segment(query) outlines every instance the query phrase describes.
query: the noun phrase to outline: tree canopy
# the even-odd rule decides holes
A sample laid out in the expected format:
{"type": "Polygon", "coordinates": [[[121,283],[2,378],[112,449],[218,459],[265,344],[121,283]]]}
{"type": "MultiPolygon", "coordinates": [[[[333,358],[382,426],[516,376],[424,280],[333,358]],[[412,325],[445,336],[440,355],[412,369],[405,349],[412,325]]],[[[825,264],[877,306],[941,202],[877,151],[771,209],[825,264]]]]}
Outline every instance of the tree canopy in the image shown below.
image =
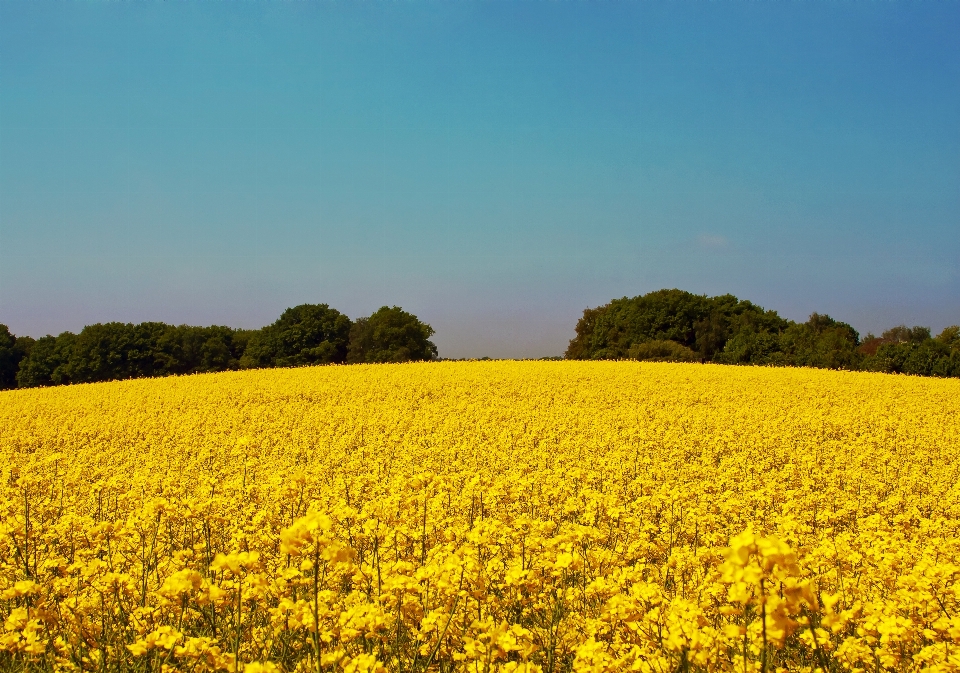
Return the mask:
{"type": "Polygon", "coordinates": [[[630,357],[631,348],[650,341],[673,341],[698,354],[700,360],[709,360],[724,347],[730,336],[741,329],[750,328],[768,331],[780,331],[789,324],[773,311],[766,311],[748,301],[741,301],[729,294],[715,297],[694,294],[676,289],[664,289],[637,297],[616,299],[604,306],[586,310],[576,327],[576,337],[571,341],[566,353],[567,359],[613,359],[630,357]]]}
{"type": "Polygon", "coordinates": [[[286,310],[277,321],[252,335],[245,352],[243,362],[245,366],[260,367],[282,367],[337,363],[343,363],[346,358],[352,323],[348,317],[325,304],[303,304],[286,310]]]}
{"type": "MultiPolygon", "coordinates": [[[[0,325],[0,389],[30,387],[255,368],[331,364],[421,361],[438,359],[432,327],[398,306],[385,306],[355,321],[327,304],[304,304],[286,309],[274,323],[255,331],[219,326],[201,327],[148,322],[138,324],[114,322],[85,326],[79,333],[65,332],[36,339],[12,334],[6,325],[0,325]]],[[[640,296],[615,299],[605,305],[584,310],[563,358],[570,359],[615,359],[818,367],[960,378],[960,325],[949,326],[934,338],[929,327],[900,325],[862,339],[854,328],[825,314],[813,313],[805,323],[786,320],[775,312],[729,294],[711,297],[673,289],[663,289],[640,296]]]]}
{"type": "Polygon", "coordinates": [[[219,371],[239,368],[239,359],[246,344],[245,331],[219,326],[204,327],[174,326],[152,321],[138,324],[113,322],[96,324],[84,327],[79,334],[65,332],[56,337],[48,335],[37,340],[20,364],[16,379],[18,387],[28,387],[219,371]]]}
{"type": "Polygon", "coordinates": [[[616,299],[603,306],[585,309],[565,354],[566,359],[623,359],[715,362],[731,364],[775,365],[877,371],[938,376],[960,376],[960,326],[950,326],[934,339],[929,328],[897,326],[876,337],[869,335],[862,341],[854,328],[825,314],[813,313],[806,322],[799,323],[784,319],[776,313],[730,295],[710,297],[670,288],[631,298],[616,299]]]}
{"type": "Polygon", "coordinates": [[[414,315],[407,312],[396,306],[391,307],[383,306],[367,318],[360,318],[354,324],[350,333],[350,342],[347,358],[347,363],[377,363],[432,360],[438,356],[437,348],[429,339],[435,332],[430,325],[423,323],[414,315]]]}
{"type": "Polygon", "coordinates": [[[16,379],[20,364],[27,355],[34,341],[29,337],[17,337],[11,334],[7,326],[0,323],[0,389],[16,387],[16,379]]]}
{"type": "Polygon", "coordinates": [[[303,304],[284,311],[277,321],[259,330],[245,330],[219,326],[200,327],[149,322],[136,324],[115,322],[85,326],[79,333],[64,332],[57,336],[48,335],[38,339],[14,336],[5,325],[0,325],[0,388],[31,387],[255,368],[334,364],[353,362],[397,362],[437,358],[437,347],[428,339],[434,332],[430,326],[398,307],[384,307],[369,317],[353,322],[344,314],[326,304],[303,304]]]}

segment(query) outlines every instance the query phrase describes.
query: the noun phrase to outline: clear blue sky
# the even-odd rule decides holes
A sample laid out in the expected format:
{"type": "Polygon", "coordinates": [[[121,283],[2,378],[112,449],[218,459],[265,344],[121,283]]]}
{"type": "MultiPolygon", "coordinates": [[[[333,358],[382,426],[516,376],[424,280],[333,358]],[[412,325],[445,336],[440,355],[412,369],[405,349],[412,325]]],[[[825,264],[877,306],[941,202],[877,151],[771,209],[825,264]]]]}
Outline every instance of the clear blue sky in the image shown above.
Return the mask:
{"type": "Polygon", "coordinates": [[[669,286],[707,294],[734,293],[800,321],[813,311],[826,312],[866,333],[904,322],[939,328],[960,321],[960,2],[938,2],[105,2],[0,2],[0,319],[16,334],[42,335],[112,320],[260,327],[298,303],[328,303],[355,318],[396,303],[434,325],[442,356],[538,356],[562,353],[583,308],[669,286]]]}

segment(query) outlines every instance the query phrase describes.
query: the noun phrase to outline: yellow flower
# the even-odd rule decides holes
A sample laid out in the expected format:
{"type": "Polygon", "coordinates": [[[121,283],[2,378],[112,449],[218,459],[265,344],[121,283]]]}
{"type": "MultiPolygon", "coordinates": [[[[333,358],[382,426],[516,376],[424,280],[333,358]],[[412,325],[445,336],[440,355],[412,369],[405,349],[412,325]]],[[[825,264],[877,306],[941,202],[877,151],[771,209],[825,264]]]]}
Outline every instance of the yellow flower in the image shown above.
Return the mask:
{"type": "Polygon", "coordinates": [[[159,591],[162,595],[172,598],[184,594],[193,593],[199,589],[203,580],[202,576],[194,570],[190,569],[184,569],[173,574],[167,577],[164,582],[159,591]]]}
{"type": "Polygon", "coordinates": [[[363,671],[464,668],[519,673],[565,668],[586,672],[762,670],[770,671],[951,670],[960,651],[960,381],[848,372],[636,362],[461,362],[263,370],[0,392],[0,657],[50,671],[124,667],[132,655],[162,672],[363,671]]]}

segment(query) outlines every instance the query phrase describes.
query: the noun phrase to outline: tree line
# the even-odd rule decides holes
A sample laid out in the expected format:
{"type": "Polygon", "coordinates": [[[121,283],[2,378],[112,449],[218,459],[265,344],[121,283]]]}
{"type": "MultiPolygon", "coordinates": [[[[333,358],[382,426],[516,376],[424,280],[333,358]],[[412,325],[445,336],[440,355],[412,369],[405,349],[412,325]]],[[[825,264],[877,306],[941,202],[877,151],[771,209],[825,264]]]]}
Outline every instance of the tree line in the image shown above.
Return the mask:
{"type": "Polygon", "coordinates": [[[565,353],[566,359],[625,359],[814,367],[960,378],[960,326],[949,326],[934,338],[927,327],[896,326],[877,336],[869,334],[862,339],[854,328],[827,315],[814,313],[803,324],[784,319],[775,312],[728,294],[714,297],[694,294],[676,289],[664,289],[636,297],[616,299],[603,306],[586,309],[576,326],[576,333],[565,353]]]}
{"type": "MultiPolygon", "coordinates": [[[[221,326],[199,327],[150,322],[136,324],[113,322],[86,326],[78,333],[65,332],[36,339],[12,334],[0,323],[0,389],[7,389],[244,369],[328,364],[421,361],[438,359],[437,347],[430,341],[434,328],[398,307],[383,307],[368,317],[353,320],[325,304],[306,304],[287,309],[276,322],[256,331],[221,326]]],[[[584,310],[563,358],[576,360],[618,359],[816,367],[960,378],[960,325],[949,326],[934,338],[929,328],[896,326],[877,336],[868,333],[862,340],[854,327],[817,312],[802,324],[782,318],[775,312],[729,294],[712,297],[666,288],[637,297],[616,299],[605,305],[584,310]]]]}
{"type": "Polygon", "coordinates": [[[285,310],[276,322],[258,330],[235,329],[222,326],[199,327],[150,322],[136,324],[115,322],[85,326],[79,333],[65,332],[57,336],[48,335],[38,339],[12,335],[6,325],[0,325],[0,389],[31,387],[244,369],[343,363],[399,362],[437,359],[437,348],[429,339],[434,333],[433,328],[399,307],[383,307],[369,316],[353,320],[325,304],[305,304],[285,310]]]}

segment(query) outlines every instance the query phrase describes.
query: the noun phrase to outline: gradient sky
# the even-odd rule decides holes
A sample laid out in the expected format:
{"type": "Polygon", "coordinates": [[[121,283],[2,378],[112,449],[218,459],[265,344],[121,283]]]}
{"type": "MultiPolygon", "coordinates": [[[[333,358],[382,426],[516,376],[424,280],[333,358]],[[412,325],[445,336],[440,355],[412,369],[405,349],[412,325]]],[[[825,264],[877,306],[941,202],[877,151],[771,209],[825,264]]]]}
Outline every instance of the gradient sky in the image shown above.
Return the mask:
{"type": "Polygon", "coordinates": [[[115,320],[260,327],[298,303],[328,303],[356,319],[383,305],[400,305],[434,326],[441,356],[535,357],[562,353],[583,308],[665,287],[710,294],[734,293],[799,321],[815,310],[849,322],[864,334],[904,322],[939,328],[960,322],[960,2],[416,2],[229,3],[0,2],[0,319],[15,333],[37,336],[115,320]]]}

